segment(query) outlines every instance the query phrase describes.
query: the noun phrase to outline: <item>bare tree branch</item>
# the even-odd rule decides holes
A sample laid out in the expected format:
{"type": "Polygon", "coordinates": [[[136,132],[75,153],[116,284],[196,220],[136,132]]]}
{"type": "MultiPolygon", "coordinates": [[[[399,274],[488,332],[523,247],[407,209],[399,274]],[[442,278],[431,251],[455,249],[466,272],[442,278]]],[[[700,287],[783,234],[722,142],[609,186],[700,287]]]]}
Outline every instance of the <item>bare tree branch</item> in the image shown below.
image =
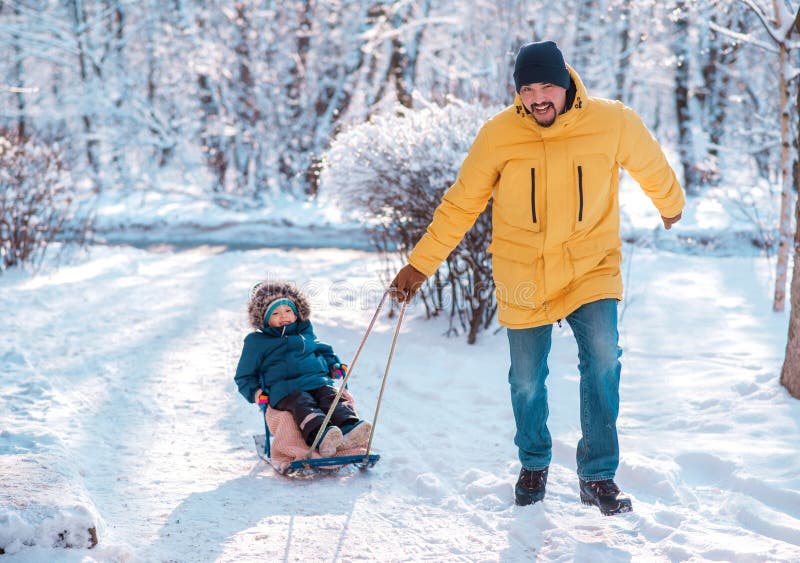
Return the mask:
{"type": "Polygon", "coordinates": [[[753,37],[749,34],[743,34],[721,26],[713,22],[709,22],[709,28],[739,41],[756,46],[772,53],[779,53],[779,48],[775,45],[763,42],[753,37]]]}
{"type": "Polygon", "coordinates": [[[786,40],[787,36],[786,30],[784,26],[778,27],[768,19],[768,17],[756,3],[751,0],[738,0],[755,13],[758,18],[767,32],[777,44],[781,44],[786,40]]]}

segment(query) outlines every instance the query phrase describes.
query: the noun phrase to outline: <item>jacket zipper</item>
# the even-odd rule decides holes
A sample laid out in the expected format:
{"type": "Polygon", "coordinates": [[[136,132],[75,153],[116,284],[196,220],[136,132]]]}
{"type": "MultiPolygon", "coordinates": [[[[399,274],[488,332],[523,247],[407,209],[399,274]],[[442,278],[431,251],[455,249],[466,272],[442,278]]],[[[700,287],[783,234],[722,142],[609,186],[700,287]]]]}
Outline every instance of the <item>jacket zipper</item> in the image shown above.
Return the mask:
{"type": "Polygon", "coordinates": [[[535,168],[531,168],[531,200],[532,218],[533,224],[537,223],[536,204],[535,197],[536,189],[535,172],[535,168]]]}
{"type": "Polygon", "coordinates": [[[582,221],[583,210],[584,200],[583,189],[583,185],[582,178],[583,180],[582,166],[579,165],[577,168],[578,174],[578,183],[579,199],[579,203],[578,222],[582,221]]]}

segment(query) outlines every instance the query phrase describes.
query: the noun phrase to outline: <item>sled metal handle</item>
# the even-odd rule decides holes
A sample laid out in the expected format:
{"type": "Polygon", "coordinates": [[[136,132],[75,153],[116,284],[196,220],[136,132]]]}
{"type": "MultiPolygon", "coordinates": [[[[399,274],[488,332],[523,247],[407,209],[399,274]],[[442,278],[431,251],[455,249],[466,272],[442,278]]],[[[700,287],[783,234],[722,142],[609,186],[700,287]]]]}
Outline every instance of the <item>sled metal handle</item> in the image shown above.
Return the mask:
{"type": "MultiPolygon", "coordinates": [[[[355,368],[358,359],[371,332],[380,314],[388,296],[395,290],[390,288],[384,292],[377,308],[360,343],[360,344],[343,380],[320,428],[316,435],[312,444],[305,457],[309,460],[316,449],[338,403],[349,379],[355,368]]],[[[407,302],[405,302],[402,309],[398,322],[398,331],[407,302]]],[[[370,443],[374,430],[374,423],[370,436],[370,443]]],[[[392,354],[394,349],[394,341],[392,347],[392,354]]],[[[383,393],[383,385],[380,392],[383,393]]],[[[386,376],[384,375],[384,385],[386,376]]],[[[388,372],[388,363],[387,365],[387,374],[388,372]]],[[[395,342],[397,337],[395,334],[395,342]]]]}

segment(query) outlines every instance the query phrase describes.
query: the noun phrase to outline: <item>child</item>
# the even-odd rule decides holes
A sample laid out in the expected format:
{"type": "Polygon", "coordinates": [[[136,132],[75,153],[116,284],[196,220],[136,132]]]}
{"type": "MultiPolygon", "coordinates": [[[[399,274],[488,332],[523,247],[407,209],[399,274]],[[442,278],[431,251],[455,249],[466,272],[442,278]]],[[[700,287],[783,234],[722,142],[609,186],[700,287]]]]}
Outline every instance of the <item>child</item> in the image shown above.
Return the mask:
{"type": "MultiPolygon", "coordinates": [[[[246,336],[234,379],[241,394],[251,403],[268,403],[270,407],[291,412],[307,445],[312,444],[337,393],[331,378],[344,376],[346,367],[340,363],[331,346],[318,340],[309,319],[310,306],[306,297],[292,284],[284,282],[261,282],[253,288],[248,308],[249,320],[254,331],[246,336]],[[266,389],[261,389],[260,380],[264,382],[266,389]]],[[[318,445],[318,452],[324,457],[334,456],[338,449],[366,447],[371,429],[371,423],[359,419],[352,405],[343,394],[318,445]]]]}

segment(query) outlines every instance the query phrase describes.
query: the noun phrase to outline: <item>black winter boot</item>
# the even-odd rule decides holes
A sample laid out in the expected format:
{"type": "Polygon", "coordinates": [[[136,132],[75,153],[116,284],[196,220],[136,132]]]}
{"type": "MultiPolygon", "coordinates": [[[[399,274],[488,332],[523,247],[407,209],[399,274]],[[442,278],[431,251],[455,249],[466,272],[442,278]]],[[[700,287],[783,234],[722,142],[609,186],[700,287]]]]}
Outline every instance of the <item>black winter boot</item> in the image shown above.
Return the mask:
{"type": "Polygon", "coordinates": [[[580,497],[583,504],[597,506],[603,515],[611,515],[628,512],[632,512],[632,507],[631,500],[621,492],[619,488],[612,479],[597,481],[586,481],[579,479],[580,489],[580,497]]]}
{"type": "Polygon", "coordinates": [[[549,467],[542,470],[530,470],[522,468],[520,472],[518,480],[515,486],[515,501],[517,506],[525,506],[543,500],[545,495],[545,491],[549,467]]]}

